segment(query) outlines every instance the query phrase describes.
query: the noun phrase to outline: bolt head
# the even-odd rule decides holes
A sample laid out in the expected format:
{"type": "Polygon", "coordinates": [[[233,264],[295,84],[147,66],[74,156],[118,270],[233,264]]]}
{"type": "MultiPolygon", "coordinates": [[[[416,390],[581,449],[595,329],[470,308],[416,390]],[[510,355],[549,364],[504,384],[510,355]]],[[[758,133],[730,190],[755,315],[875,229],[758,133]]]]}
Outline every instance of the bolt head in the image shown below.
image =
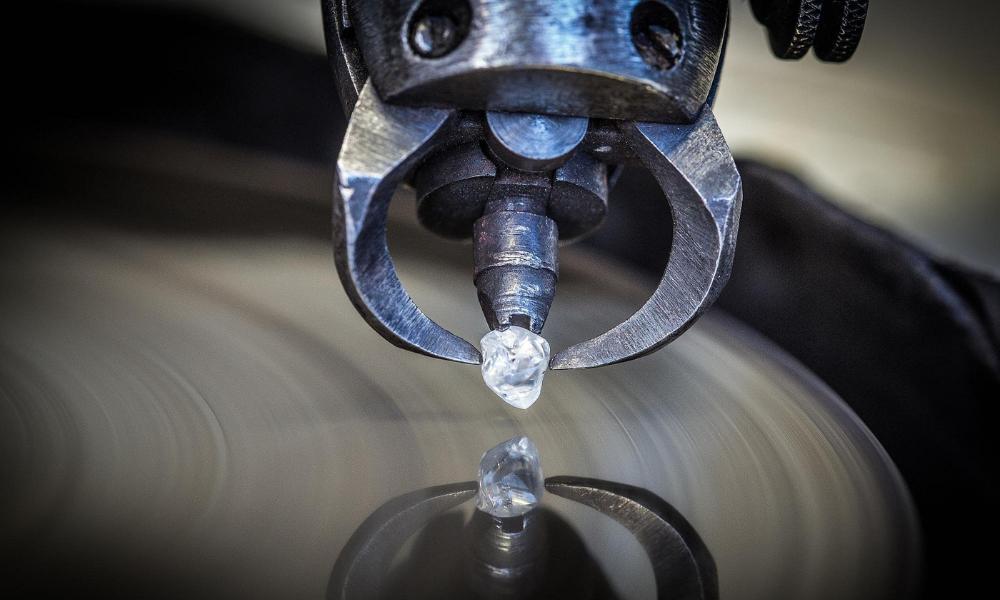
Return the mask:
{"type": "Polygon", "coordinates": [[[414,52],[425,58],[438,58],[448,53],[457,45],[458,37],[458,25],[449,15],[429,14],[417,18],[411,27],[410,42],[414,52]]]}

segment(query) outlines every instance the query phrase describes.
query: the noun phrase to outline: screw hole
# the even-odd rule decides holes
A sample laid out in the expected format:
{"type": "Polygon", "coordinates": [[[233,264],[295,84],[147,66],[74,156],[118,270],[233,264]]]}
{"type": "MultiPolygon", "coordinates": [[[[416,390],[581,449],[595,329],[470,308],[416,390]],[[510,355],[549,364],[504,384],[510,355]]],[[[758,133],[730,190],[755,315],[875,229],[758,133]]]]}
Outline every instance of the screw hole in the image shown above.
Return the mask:
{"type": "Polygon", "coordinates": [[[670,70],[679,63],[683,55],[683,38],[678,18],[672,9],[661,2],[650,0],[638,3],[631,14],[630,30],[634,46],[644,62],[659,70],[670,70]]]}
{"type": "Polygon", "coordinates": [[[467,37],[471,21],[471,10],[464,0],[429,0],[420,4],[408,21],[406,37],[412,51],[419,57],[430,59],[440,58],[452,52],[467,37]]]}

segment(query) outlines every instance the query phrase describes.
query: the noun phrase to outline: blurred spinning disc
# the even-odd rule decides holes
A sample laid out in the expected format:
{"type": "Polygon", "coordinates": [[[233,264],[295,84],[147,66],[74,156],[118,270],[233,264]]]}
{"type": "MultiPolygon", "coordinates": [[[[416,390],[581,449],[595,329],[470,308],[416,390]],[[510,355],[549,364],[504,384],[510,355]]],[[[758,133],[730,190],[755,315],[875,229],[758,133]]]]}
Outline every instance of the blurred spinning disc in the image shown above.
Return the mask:
{"type": "MultiPolygon", "coordinates": [[[[478,369],[398,351],[372,332],[349,304],[334,275],[329,242],[315,239],[149,234],[89,227],[40,227],[8,221],[0,267],[0,448],[4,459],[0,521],[13,584],[44,588],[58,577],[126,596],[322,597],[338,553],[355,528],[385,500],[425,486],[473,479],[481,452],[514,434],[528,434],[540,448],[545,474],[594,477],[648,488],[672,504],[694,525],[716,559],[722,598],[871,598],[903,595],[916,566],[917,535],[912,506],[904,485],[883,449],[853,413],[809,373],[769,343],[721,314],[710,314],[669,348],[641,360],[590,371],[549,373],[541,399],[529,412],[510,408],[485,389],[478,369]]],[[[556,350],[633,309],[644,299],[642,278],[606,260],[575,254],[563,261],[560,294],[545,332],[556,350]]],[[[431,315],[473,340],[484,332],[467,264],[425,250],[405,224],[392,241],[405,284],[431,315]]],[[[620,597],[649,597],[651,577],[619,526],[595,514],[574,520],[620,597]]],[[[573,512],[548,496],[550,506],[573,512]]]]}

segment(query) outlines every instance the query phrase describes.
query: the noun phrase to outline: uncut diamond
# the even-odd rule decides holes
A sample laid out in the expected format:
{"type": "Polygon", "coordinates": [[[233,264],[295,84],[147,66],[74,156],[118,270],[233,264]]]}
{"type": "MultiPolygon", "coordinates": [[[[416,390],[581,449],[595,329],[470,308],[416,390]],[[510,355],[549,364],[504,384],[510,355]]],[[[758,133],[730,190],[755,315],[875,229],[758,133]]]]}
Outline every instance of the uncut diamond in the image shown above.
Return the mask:
{"type": "Polygon", "coordinates": [[[481,340],[482,358],[482,375],[487,386],[506,402],[518,408],[526,409],[532,405],[540,395],[543,377],[548,366],[550,350],[548,342],[542,337],[526,329],[516,326],[511,326],[506,329],[490,331],[481,340]]]}
{"type": "Polygon", "coordinates": [[[480,463],[478,479],[479,485],[476,500],[476,507],[498,518],[507,518],[523,515],[539,504],[544,491],[544,483],[538,451],[530,439],[524,436],[518,436],[505,441],[484,453],[480,463]]]}

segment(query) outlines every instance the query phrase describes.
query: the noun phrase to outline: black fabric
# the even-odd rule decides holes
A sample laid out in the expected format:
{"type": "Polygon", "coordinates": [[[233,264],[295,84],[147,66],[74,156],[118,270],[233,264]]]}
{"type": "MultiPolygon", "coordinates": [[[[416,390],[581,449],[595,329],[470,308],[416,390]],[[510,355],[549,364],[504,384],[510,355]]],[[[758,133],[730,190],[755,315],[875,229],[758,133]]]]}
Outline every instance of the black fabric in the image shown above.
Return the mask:
{"type": "MultiPolygon", "coordinates": [[[[952,264],[943,264],[896,235],[843,212],[791,175],[749,160],[738,163],[744,184],[744,199],[733,273],[717,305],[764,333],[812,370],[856,411],[892,456],[914,496],[925,538],[927,596],[971,597],[988,575],[989,555],[977,549],[997,531],[992,511],[998,504],[995,428],[1000,390],[997,326],[1000,309],[1000,285],[994,277],[952,264]]],[[[656,196],[655,182],[647,174],[630,171],[611,197],[611,219],[593,243],[653,272],[662,272],[669,247],[670,220],[664,202],[649,201],[656,196]]]]}
{"type": "Polygon", "coordinates": [[[987,319],[989,299],[972,291],[977,284],[987,293],[1000,287],[986,276],[974,277],[943,265],[892,234],[862,222],[831,206],[795,178],[754,163],[740,164],[745,181],[745,207],[733,276],[719,304],[779,343],[810,368],[845,399],[873,431],[899,467],[916,501],[925,534],[928,591],[951,597],[975,596],[992,560],[980,547],[996,530],[993,511],[997,505],[995,427],[1000,389],[995,341],[987,319]]]}
{"type": "Polygon", "coordinates": [[[342,136],[345,122],[326,58],[298,51],[198,13],[115,3],[46,2],[19,4],[8,18],[18,26],[4,41],[9,58],[5,75],[9,88],[4,100],[10,120],[4,143],[15,144],[24,138],[35,139],[45,131],[64,130],[79,124],[136,125],[257,148],[299,158],[332,163],[342,136]]]}

